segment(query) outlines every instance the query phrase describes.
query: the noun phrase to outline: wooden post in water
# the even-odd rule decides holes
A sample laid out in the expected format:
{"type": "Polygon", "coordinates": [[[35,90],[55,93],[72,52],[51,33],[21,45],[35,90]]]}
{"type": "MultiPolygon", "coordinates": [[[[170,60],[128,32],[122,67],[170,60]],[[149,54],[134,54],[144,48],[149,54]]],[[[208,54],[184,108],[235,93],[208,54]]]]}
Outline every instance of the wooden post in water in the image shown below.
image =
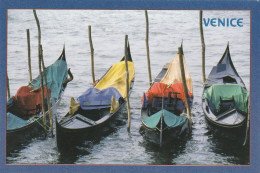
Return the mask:
{"type": "Polygon", "coordinates": [[[9,99],[10,98],[10,94],[9,81],[8,74],[6,74],[6,80],[7,94],[7,98],[9,99]]]}
{"type": "Polygon", "coordinates": [[[146,43],[147,57],[148,69],[149,79],[149,83],[151,87],[152,84],[152,80],[151,71],[150,60],[149,45],[149,23],[147,10],[145,10],[146,24],[146,43]]]}
{"type": "Polygon", "coordinates": [[[38,62],[39,66],[39,71],[41,83],[42,97],[42,109],[43,117],[44,129],[46,133],[46,118],[44,104],[44,93],[43,80],[41,68],[41,59],[42,55],[41,44],[41,32],[40,25],[36,12],[36,10],[33,10],[34,15],[36,22],[38,30],[38,56],[39,62],[38,60],[39,64],[38,62]]]}
{"type": "Polygon", "coordinates": [[[95,79],[94,66],[94,50],[92,41],[91,30],[91,25],[89,25],[88,28],[89,41],[90,45],[91,53],[91,62],[92,76],[93,83],[95,83],[95,79]]]}
{"type": "Polygon", "coordinates": [[[43,78],[41,69],[42,67],[41,68],[42,59],[41,61],[42,57],[42,53],[41,44],[39,47],[39,70],[41,83],[42,103],[42,109],[43,117],[44,129],[46,133],[46,117],[44,103],[44,89],[43,78]]]}
{"type": "Polygon", "coordinates": [[[205,71],[205,45],[203,32],[202,17],[203,12],[204,11],[200,10],[200,34],[201,38],[202,52],[202,69],[203,85],[204,85],[206,80],[205,71]]]}
{"type": "Polygon", "coordinates": [[[130,131],[131,117],[130,113],[130,109],[129,96],[129,74],[128,67],[127,56],[128,58],[127,53],[128,49],[127,51],[128,37],[128,35],[126,35],[125,38],[125,58],[126,74],[126,88],[127,96],[126,94],[127,106],[128,120],[128,124],[127,129],[129,133],[130,131]]]}
{"type": "Polygon", "coordinates": [[[27,31],[27,38],[28,52],[28,63],[29,71],[29,75],[30,83],[32,81],[32,77],[31,66],[31,57],[30,42],[30,33],[29,29],[25,30],[27,31]]]}
{"type": "Polygon", "coordinates": [[[49,122],[50,124],[52,137],[54,136],[53,133],[53,128],[52,113],[50,103],[50,96],[49,98],[50,94],[48,88],[47,77],[45,67],[43,56],[43,52],[42,45],[40,45],[41,55],[41,59],[43,71],[44,78],[46,87],[47,91],[46,89],[47,98],[48,112],[49,118],[49,122]]]}
{"type": "Polygon", "coordinates": [[[250,128],[250,120],[251,108],[251,103],[250,105],[251,100],[250,102],[251,98],[250,96],[248,103],[248,110],[247,123],[246,127],[245,136],[243,144],[244,147],[247,143],[248,141],[248,136],[250,128]]]}
{"type": "Polygon", "coordinates": [[[191,120],[191,116],[190,105],[189,101],[188,90],[186,80],[184,65],[183,60],[183,51],[182,46],[178,48],[178,52],[179,56],[180,65],[182,80],[184,91],[186,103],[187,115],[188,120],[189,118],[189,126],[191,130],[192,121],[191,120]]]}

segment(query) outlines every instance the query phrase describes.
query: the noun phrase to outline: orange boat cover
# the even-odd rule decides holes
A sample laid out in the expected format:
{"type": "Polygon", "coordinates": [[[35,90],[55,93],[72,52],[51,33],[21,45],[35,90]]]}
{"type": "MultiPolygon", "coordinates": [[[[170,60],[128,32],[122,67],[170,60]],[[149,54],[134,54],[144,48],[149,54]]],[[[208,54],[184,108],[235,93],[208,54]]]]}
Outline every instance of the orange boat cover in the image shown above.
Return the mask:
{"type": "MultiPolygon", "coordinates": [[[[167,71],[163,78],[162,78],[160,82],[165,84],[170,85],[174,83],[178,83],[178,82],[182,83],[181,69],[180,66],[180,59],[179,54],[176,54],[176,55],[170,63],[167,71]]],[[[186,79],[186,82],[188,90],[192,93],[193,93],[193,86],[191,77],[186,62],[184,55],[183,56],[183,62],[186,79]]]]}
{"type": "MultiPolygon", "coordinates": [[[[15,96],[13,97],[16,109],[20,115],[34,115],[40,112],[42,108],[42,98],[41,87],[38,88],[33,90],[34,89],[28,86],[21,86],[23,87],[19,88],[15,96]],[[41,105],[37,107],[39,108],[36,108],[36,105],[41,105]]],[[[44,87],[44,97],[47,98],[47,89],[48,88],[44,87]]],[[[49,95],[51,95],[51,91],[49,88],[49,95]]]]}
{"type": "MultiPolygon", "coordinates": [[[[185,97],[184,93],[183,84],[181,83],[175,83],[171,85],[168,88],[168,85],[163,83],[157,82],[159,83],[155,83],[145,94],[145,95],[149,102],[149,104],[152,104],[153,98],[154,96],[163,97],[168,97],[168,93],[170,92],[174,93],[175,92],[177,92],[181,94],[177,94],[177,98],[181,99],[185,104],[185,97]]],[[[193,98],[192,92],[188,91],[189,96],[192,98],[193,98]]],[[[171,97],[174,98],[175,94],[171,94],[171,97]]],[[[142,97],[142,101],[143,103],[143,99],[142,97]]]]}

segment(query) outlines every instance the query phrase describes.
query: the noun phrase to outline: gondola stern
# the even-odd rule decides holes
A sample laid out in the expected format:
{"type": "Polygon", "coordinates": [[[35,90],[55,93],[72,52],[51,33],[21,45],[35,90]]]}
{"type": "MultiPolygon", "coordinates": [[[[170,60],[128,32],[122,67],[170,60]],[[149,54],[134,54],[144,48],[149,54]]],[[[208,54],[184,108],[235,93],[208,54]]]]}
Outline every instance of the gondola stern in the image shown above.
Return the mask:
{"type": "Polygon", "coordinates": [[[62,60],[66,61],[65,48],[65,43],[64,43],[62,52],[59,58],[58,59],[58,60],[62,60]]]}
{"type": "MultiPolygon", "coordinates": [[[[127,43],[127,61],[133,62],[131,54],[130,45],[129,40],[127,43]]],[[[119,61],[124,61],[125,59],[125,55],[124,57],[119,61]]]]}
{"type": "Polygon", "coordinates": [[[218,64],[221,64],[223,60],[227,57],[230,61],[232,64],[233,66],[233,64],[230,53],[229,46],[229,40],[226,47],[226,48],[223,54],[221,59],[219,60],[218,64]]]}

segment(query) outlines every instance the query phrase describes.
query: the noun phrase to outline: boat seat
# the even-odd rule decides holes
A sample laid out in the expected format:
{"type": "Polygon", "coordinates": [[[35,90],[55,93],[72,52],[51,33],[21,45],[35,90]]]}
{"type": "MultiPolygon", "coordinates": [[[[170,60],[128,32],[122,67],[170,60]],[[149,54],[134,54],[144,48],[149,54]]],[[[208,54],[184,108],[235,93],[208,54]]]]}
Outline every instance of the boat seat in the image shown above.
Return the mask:
{"type": "Polygon", "coordinates": [[[79,114],[78,113],[75,117],[80,120],[87,123],[92,125],[96,125],[96,122],[86,117],[79,114]]]}
{"type": "Polygon", "coordinates": [[[220,98],[219,109],[220,110],[219,113],[221,113],[231,109],[235,108],[235,103],[234,98],[233,96],[231,100],[222,100],[221,96],[220,98]]]}
{"type": "Polygon", "coordinates": [[[219,120],[234,112],[236,111],[235,107],[234,109],[228,110],[220,114],[216,117],[217,119],[215,120],[219,120]]]}
{"type": "Polygon", "coordinates": [[[156,112],[162,109],[162,99],[163,101],[163,109],[165,109],[169,111],[175,111],[176,109],[177,104],[177,100],[176,98],[166,97],[162,97],[154,96],[154,99],[152,103],[152,111],[156,111],[156,112]]]}

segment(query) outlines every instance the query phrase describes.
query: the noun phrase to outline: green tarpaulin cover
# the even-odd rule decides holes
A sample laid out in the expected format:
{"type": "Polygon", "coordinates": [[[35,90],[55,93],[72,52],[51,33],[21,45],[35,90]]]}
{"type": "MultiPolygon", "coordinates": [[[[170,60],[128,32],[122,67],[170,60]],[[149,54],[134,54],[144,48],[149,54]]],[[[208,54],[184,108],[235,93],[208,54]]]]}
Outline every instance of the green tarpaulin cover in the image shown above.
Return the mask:
{"type": "Polygon", "coordinates": [[[164,109],[156,113],[149,117],[143,118],[142,120],[145,124],[147,126],[150,128],[156,128],[156,127],[159,122],[161,118],[162,113],[163,115],[163,119],[167,126],[170,127],[176,127],[183,124],[185,122],[186,118],[186,116],[178,116],[164,109]]]}
{"type": "MultiPolygon", "coordinates": [[[[60,97],[60,92],[62,87],[63,81],[67,78],[68,74],[67,69],[67,65],[66,61],[62,60],[56,60],[55,63],[48,67],[46,69],[47,80],[48,86],[51,90],[51,97],[56,99],[60,97]]],[[[41,82],[40,77],[39,75],[36,79],[38,81],[33,85],[33,89],[37,88],[41,86],[41,82]]],[[[45,81],[43,77],[43,81],[45,85],[45,81]]]]}
{"type": "Polygon", "coordinates": [[[235,84],[215,84],[217,85],[213,85],[207,89],[204,93],[204,97],[206,98],[214,104],[218,112],[219,110],[220,98],[220,96],[222,100],[232,100],[232,97],[234,97],[235,105],[236,108],[242,111],[247,113],[248,112],[248,108],[247,104],[248,102],[249,92],[244,88],[239,85],[235,84]]]}
{"type": "Polygon", "coordinates": [[[24,120],[16,116],[9,112],[7,112],[7,123],[8,121],[7,125],[7,129],[10,130],[20,128],[26,125],[28,122],[27,120],[24,120]]]}

